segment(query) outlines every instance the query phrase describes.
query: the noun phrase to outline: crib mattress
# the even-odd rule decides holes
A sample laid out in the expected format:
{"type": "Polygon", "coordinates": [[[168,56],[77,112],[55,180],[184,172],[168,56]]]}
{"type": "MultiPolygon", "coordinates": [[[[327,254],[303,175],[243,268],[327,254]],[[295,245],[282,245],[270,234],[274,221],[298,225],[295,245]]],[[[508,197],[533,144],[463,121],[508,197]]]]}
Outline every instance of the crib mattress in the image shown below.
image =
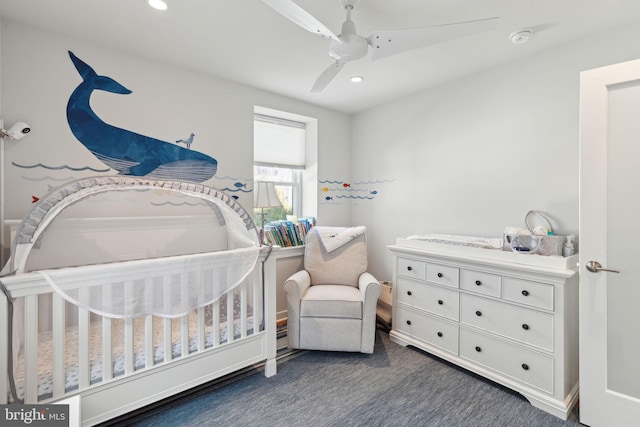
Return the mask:
{"type": "MultiPolygon", "coordinates": [[[[53,394],[52,334],[50,330],[39,333],[38,350],[38,401],[51,398],[53,394]]],[[[78,339],[78,326],[66,327],[65,338],[65,391],[70,392],[79,388],[78,339]]],[[[102,347],[102,320],[90,321],[90,384],[102,383],[103,374],[102,347]]],[[[125,374],[124,340],[124,320],[112,319],[112,355],[114,379],[125,374]]],[[[144,319],[139,319],[134,322],[134,370],[145,369],[146,361],[144,334],[144,319]]],[[[153,365],[164,363],[165,357],[164,332],[164,319],[153,316],[153,365]]],[[[181,319],[172,319],[171,324],[172,341],[171,345],[172,359],[182,357],[182,341],[181,337],[182,323],[181,319]]],[[[21,400],[24,395],[24,358],[22,354],[15,360],[14,373],[17,395],[21,400]]],[[[197,313],[193,312],[189,316],[189,353],[197,351],[198,345],[197,313]]],[[[205,322],[205,349],[214,347],[214,334],[212,322],[205,322]]],[[[227,321],[219,322],[219,337],[218,342],[222,344],[228,341],[227,321]]],[[[234,340],[242,336],[242,322],[236,318],[233,322],[234,340]]],[[[253,317],[249,316],[246,323],[247,335],[253,334],[253,317]]]]}

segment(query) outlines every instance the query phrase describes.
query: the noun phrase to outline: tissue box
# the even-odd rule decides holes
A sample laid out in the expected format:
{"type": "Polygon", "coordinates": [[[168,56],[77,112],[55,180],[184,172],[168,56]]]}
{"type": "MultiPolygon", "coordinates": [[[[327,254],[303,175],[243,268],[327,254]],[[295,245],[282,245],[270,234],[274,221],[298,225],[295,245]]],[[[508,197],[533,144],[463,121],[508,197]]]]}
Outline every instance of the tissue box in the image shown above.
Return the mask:
{"type": "Polygon", "coordinates": [[[551,255],[562,256],[563,251],[563,247],[567,240],[566,236],[556,235],[548,235],[543,237],[541,243],[538,249],[537,253],[543,255],[551,255]]]}

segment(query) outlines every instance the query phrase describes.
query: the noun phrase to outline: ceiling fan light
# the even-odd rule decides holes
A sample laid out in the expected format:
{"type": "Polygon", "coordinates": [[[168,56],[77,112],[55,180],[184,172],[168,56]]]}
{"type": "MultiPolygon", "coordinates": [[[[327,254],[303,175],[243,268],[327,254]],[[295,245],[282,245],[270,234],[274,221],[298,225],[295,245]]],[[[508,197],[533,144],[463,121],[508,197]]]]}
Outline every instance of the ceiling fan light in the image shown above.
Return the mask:
{"type": "Polygon", "coordinates": [[[364,81],[364,77],[360,76],[352,76],[350,79],[351,82],[354,83],[360,83],[364,81]]]}
{"type": "Polygon", "coordinates": [[[162,11],[167,10],[168,6],[166,2],[162,0],[148,0],[147,3],[153,8],[157,10],[161,10],[162,11]]]}

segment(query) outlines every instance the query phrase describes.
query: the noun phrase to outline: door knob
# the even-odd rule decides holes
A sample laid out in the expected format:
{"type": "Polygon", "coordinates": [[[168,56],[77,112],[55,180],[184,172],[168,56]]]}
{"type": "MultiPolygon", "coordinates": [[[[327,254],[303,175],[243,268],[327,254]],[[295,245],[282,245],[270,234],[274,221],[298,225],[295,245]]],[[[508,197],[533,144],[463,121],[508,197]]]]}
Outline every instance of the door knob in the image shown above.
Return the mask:
{"type": "Polygon", "coordinates": [[[610,269],[604,268],[602,266],[599,262],[595,261],[588,261],[586,264],[586,268],[589,272],[596,273],[600,271],[605,271],[615,273],[619,273],[619,271],[610,269]]]}

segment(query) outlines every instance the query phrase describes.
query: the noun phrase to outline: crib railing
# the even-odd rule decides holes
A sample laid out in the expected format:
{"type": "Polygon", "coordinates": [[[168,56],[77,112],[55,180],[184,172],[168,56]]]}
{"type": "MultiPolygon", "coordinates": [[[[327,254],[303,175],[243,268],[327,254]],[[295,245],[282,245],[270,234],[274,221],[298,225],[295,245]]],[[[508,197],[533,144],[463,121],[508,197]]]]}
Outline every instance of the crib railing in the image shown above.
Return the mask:
{"type": "MultiPolygon", "coordinates": [[[[1,278],[13,299],[15,308],[13,334],[8,329],[9,304],[5,296],[0,294],[0,350],[0,372],[14,372],[17,396],[26,403],[40,403],[60,399],[68,395],[136,374],[173,360],[219,348],[264,331],[265,317],[265,295],[262,280],[261,261],[246,280],[240,285],[215,302],[179,318],[159,318],[151,315],[133,319],[114,319],[97,315],[67,302],[63,297],[53,291],[41,274],[29,273],[1,278]],[[13,338],[13,361],[4,349],[8,348],[10,338],[13,338]]],[[[9,375],[0,375],[0,390],[10,390],[9,375]]],[[[0,403],[12,402],[11,393],[0,393],[0,403]]]]}

